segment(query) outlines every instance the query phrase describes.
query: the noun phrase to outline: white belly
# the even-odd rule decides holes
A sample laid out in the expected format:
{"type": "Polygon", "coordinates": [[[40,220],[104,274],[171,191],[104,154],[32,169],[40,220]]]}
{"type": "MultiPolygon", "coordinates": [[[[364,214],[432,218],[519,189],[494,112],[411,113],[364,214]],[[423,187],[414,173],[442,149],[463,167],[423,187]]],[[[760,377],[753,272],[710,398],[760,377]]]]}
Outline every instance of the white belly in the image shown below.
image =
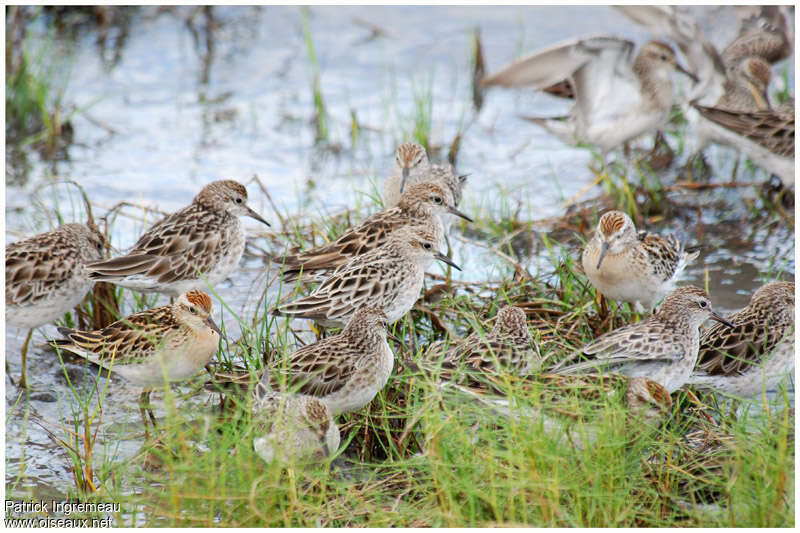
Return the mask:
{"type": "Polygon", "coordinates": [[[94,283],[83,280],[74,280],[64,285],[54,289],[50,295],[33,305],[13,306],[6,306],[6,323],[16,327],[30,329],[51,323],[78,305],[92,288],[94,283]]]}

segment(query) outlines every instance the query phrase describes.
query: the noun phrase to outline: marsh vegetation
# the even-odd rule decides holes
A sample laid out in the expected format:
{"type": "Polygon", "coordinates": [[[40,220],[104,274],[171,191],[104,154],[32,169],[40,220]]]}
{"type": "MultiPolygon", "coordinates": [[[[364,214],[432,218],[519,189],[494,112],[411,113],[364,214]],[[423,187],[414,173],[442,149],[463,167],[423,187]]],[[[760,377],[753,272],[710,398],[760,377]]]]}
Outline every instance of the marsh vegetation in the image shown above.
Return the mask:
{"type": "MultiPolygon", "coordinates": [[[[617,22],[603,8],[464,10],[395,8],[390,14],[399,26],[385,26],[386,11],[318,8],[152,8],[62,13],[9,8],[7,19],[7,118],[7,241],[87,217],[82,197],[64,178],[72,178],[85,188],[95,215],[118,253],[162,215],[186,204],[205,182],[225,176],[247,183],[251,200],[275,231],[251,230],[240,273],[213,289],[216,322],[227,332],[212,370],[243,375],[244,387],[213,386],[207,376],[154,393],[159,436],[145,443],[132,388],[99,368],[43,347],[53,328],[40,328],[30,360],[31,391],[6,385],[6,497],[121,503],[116,525],[193,526],[658,526],[794,526],[795,505],[794,383],[749,402],[676,392],[670,410],[657,422],[634,421],[619,398],[573,396],[567,413],[552,411],[546,385],[519,379],[496,380],[490,387],[509,404],[492,404],[485,389],[443,387],[414,364],[429,343],[474,331],[508,302],[524,309],[547,368],[606,330],[637,319],[628,305],[603,307],[578,267],[580,250],[602,212],[613,207],[628,212],[640,228],[677,232],[702,247],[701,260],[686,272],[687,281],[706,289],[722,313],[744,306],[753,288],[773,279],[794,278],[794,206],[772,192],[767,176],[724,148],[709,151],[710,176],[689,181],[675,165],[655,172],[648,163],[623,160],[611,165],[584,149],[567,149],[517,120],[513,109],[532,104],[532,97],[473,92],[473,71],[539,43],[617,22]],[[265,464],[255,453],[247,385],[266,364],[321,334],[308,323],[270,316],[276,301],[294,289],[276,277],[272,257],[290,247],[305,248],[328,241],[379,208],[378,191],[396,144],[411,138],[425,145],[434,161],[450,161],[470,175],[461,209],[476,221],[455,223],[450,235],[451,252],[464,273],[434,266],[428,274],[423,297],[406,317],[393,325],[395,366],[389,383],[364,410],[338,417],[343,442],[333,459],[317,464],[265,464]],[[543,15],[554,23],[534,36],[543,15]],[[561,420],[554,429],[541,413],[561,420]]],[[[88,326],[163,303],[165,299],[102,285],[61,323],[88,326]]],[[[6,327],[6,351],[12,377],[17,373],[22,334],[6,327]]],[[[683,126],[678,115],[665,139],[680,154],[683,126]]]]}

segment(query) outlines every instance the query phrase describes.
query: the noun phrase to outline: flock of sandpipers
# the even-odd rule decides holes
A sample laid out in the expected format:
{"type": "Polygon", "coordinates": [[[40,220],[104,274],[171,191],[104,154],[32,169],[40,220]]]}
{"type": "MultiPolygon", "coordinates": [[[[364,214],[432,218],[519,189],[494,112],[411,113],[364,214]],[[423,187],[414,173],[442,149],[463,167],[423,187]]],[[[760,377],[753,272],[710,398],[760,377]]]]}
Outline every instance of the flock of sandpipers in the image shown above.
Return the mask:
{"type": "MultiPolygon", "coordinates": [[[[382,188],[383,208],[323,247],[274,257],[283,283],[318,284],[309,294],[278,304],[272,313],[314,320],[324,326],[343,327],[341,332],[300,348],[264,369],[252,399],[256,425],[255,450],[266,460],[327,456],[339,448],[338,414],[361,410],[390,380],[395,358],[388,340],[390,326],[406,316],[420,297],[426,269],[437,259],[458,268],[441,250],[454,217],[473,221],[458,209],[466,179],[448,166],[431,164],[423,147],[413,142],[398,146],[392,169],[382,188]]],[[[584,379],[585,374],[607,376],[638,394],[643,404],[659,404],[685,384],[739,396],[750,396],[771,388],[794,369],[794,283],[772,282],[755,291],[748,306],[724,319],[715,313],[706,292],[694,286],[674,287],[685,265],[698,256],[676,239],[637,230],[628,214],[615,210],[604,213],[582,253],[583,272],[599,293],[618,302],[629,302],[638,313],[656,310],[638,322],[608,332],[546,369],[523,310],[509,305],[498,310],[488,333],[473,333],[465,339],[447,339],[427,347],[420,361],[437,379],[455,383],[505,373],[537,379],[584,379]],[[700,327],[709,318],[718,322],[701,334],[700,327]]],[[[187,207],[165,217],[146,232],[126,255],[104,260],[105,239],[94,224],[69,224],[6,246],[6,323],[31,330],[24,344],[21,385],[26,386],[25,358],[33,328],[51,323],[78,305],[97,280],[141,292],[166,294],[177,299],[173,304],[136,313],[95,332],[58,328],[63,338],[51,342],[59,350],[66,350],[119,374],[144,389],[140,404],[144,421],[149,390],[191,377],[204,368],[218,351],[222,333],[211,318],[212,300],[205,292],[236,270],[244,250],[245,234],[239,216],[248,216],[270,225],[247,204],[247,190],[237,181],[227,180],[208,183],[187,207]]],[[[484,85],[551,87],[557,82],[577,100],[568,118],[535,120],[566,141],[582,140],[606,150],[663,125],[673,99],[668,70],[677,66],[674,50],[664,43],[650,42],[631,60],[631,43],[613,37],[570,41],[527,56],[486,79],[484,85]],[[604,98],[603,87],[616,97],[597,107],[591,99],[604,98]]],[[[776,26],[773,10],[765,9],[744,20],[740,36],[720,56],[680,9],[655,6],[619,8],[631,17],[674,40],[695,68],[692,77],[707,86],[719,82],[719,95],[697,94],[690,106],[706,140],[720,141],[719,126],[743,141],[736,145],[761,165],[745,144],[770,145],[762,126],[749,132],[733,129],[720,116],[734,116],[742,123],[775,120],[783,111],[771,108],[765,94],[770,62],[787,55],[770,47],[787,28],[776,26]]],[[[762,165],[788,183],[793,182],[793,108],[791,112],[791,180],[771,161],[762,165]]]]}

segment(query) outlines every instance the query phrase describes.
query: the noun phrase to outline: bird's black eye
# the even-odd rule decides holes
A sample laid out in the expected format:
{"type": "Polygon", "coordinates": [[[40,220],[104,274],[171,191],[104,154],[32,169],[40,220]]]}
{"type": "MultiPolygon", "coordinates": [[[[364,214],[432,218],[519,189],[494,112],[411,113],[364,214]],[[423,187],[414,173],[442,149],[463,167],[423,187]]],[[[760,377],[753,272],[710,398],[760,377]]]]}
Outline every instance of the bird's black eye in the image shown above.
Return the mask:
{"type": "Polygon", "coordinates": [[[236,200],[235,200],[237,204],[242,204],[243,202],[242,198],[236,198],[236,200]]]}
{"type": "Polygon", "coordinates": [[[667,56],[662,54],[660,57],[661,60],[665,61],[667,60],[667,56]]]}
{"type": "Polygon", "coordinates": [[[707,301],[703,300],[702,299],[699,303],[699,306],[702,308],[706,308],[708,305],[707,301]]]}
{"type": "Polygon", "coordinates": [[[197,314],[197,311],[195,307],[194,306],[190,306],[189,309],[192,314],[197,314]]]}
{"type": "Polygon", "coordinates": [[[437,204],[442,204],[443,201],[441,197],[437,196],[435,197],[434,198],[434,202],[437,204]]]}
{"type": "Polygon", "coordinates": [[[432,247],[433,246],[429,243],[424,243],[423,246],[426,250],[430,250],[432,247]]]}

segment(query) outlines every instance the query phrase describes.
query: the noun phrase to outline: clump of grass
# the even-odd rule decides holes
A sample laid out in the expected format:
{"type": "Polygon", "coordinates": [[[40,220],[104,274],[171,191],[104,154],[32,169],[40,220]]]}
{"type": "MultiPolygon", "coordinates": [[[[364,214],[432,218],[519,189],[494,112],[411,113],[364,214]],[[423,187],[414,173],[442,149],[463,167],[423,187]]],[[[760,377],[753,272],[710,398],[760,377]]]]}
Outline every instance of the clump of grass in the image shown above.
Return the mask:
{"type": "Polygon", "coordinates": [[[314,120],[317,142],[329,142],[329,135],[328,116],[321,89],[319,67],[317,60],[310,28],[310,11],[306,6],[301,9],[301,14],[304,38],[306,43],[307,51],[313,74],[312,87],[315,113],[314,120]]]}
{"type": "MultiPolygon", "coordinates": [[[[100,388],[100,379],[103,371],[99,368],[96,376],[92,376],[88,362],[84,367],[84,375],[88,375],[88,383],[73,383],[68,373],[63,372],[74,401],[70,402],[72,421],[72,428],[64,428],[65,439],[54,439],[67,453],[72,463],[71,469],[75,486],[83,500],[90,494],[98,492],[101,482],[96,477],[95,468],[95,447],[102,421],[102,404],[108,389],[108,378],[100,388]]],[[[59,358],[63,368],[63,362],[61,351],[57,349],[59,358]]]]}
{"type": "Polygon", "coordinates": [[[433,105],[433,75],[431,74],[426,80],[422,80],[419,84],[414,83],[413,92],[413,97],[414,107],[412,117],[412,137],[429,152],[431,147],[431,136],[433,105]]]}
{"type": "MultiPolygon", "coordinates": [[[[571,526],[793,526],[794,447],[788,398],[778,398],[763,418],[721,416],[714,408],[694,407],[679,399],[663,423],[632,425],[624,405],[611,399],[589,402],[578,395],[567,402],[573,416],[553,426],[542,414],[550,407],[544,388],[534,381],[503,379],[494,385],[509,403],[498,408],[487,397],[439,386],[431,376],[414,370],[406,361],[420,362],[426,345],[450,335],[466,335],[507,303],[523,308],[549,367],[610,327],[633,320],[627,308],[612,307],[607,318],[594,309],[595,290],[575,271],[574,250],[597,221],[597,201],[578,207],[538,236],[552,269],[534,274],[517,272],[513,247],[500,246],[508,259],[498,281],[456,282],[431,274],[428,295],[393,329],[403,344],[393,346],[397,360],[390,382],[363,410],[338,417],[343,442],[337,458],[317,464],[266,464],[253,452],[253,425],[248,403],[249,388],[177,399],[167,390],[167,414],[157,440],[147,443],[137,458],[104,466],[94,497],[122,503],[121,524],[185,526],[481,526],[504,525],[571,526]]],[[[251,384],[261,368],[295,349],[304,332],[293,330],[284,320],[269,316],[271,306],[264,297],[249,316],[240,316],[222,299],[226,314],[242,326],[242,339],[225,342],[217,358],[219,370],[243,370],[251,384]]],[[[355,209],[305,223],[291,217],[269,251],[282,250],[285,242],[304,247],[328,242],[375,208],[360,196],[355,209]]],[[[474,235],[505,236],[511,228],[526,228],[508,199],[500,221],[478,215],[474,235]]],[[[139,298],[133,305],[143,309],[153,302],[139,298]]]]}
{"type": "Polygon", "coordinates": [[[480,32],[479,28],[474,28],[471,32],[471,51],[470,58],[472,66],[472,99],[473,105],[476,111],[480,111],[483,105],[484,91],[480,85],[485,75],[485,66],[482,43],[480,36],[480,32]]]}
{"type": "Polygon", "coordinates": [[[30,33],[30,27],[40,14],[40,10],[33,11],[22,6],[10,6],[8,14],[9,23],[6,39],[6,136],[22,147],[32,144],[42,144],[46,154],[53,154],[62,135],[71,130],[63,99],[68,78],[63,71],[64,66],[69,64],[61,46],[56,46],[52,30],[47,38],[33,37],[30,33]]]}

